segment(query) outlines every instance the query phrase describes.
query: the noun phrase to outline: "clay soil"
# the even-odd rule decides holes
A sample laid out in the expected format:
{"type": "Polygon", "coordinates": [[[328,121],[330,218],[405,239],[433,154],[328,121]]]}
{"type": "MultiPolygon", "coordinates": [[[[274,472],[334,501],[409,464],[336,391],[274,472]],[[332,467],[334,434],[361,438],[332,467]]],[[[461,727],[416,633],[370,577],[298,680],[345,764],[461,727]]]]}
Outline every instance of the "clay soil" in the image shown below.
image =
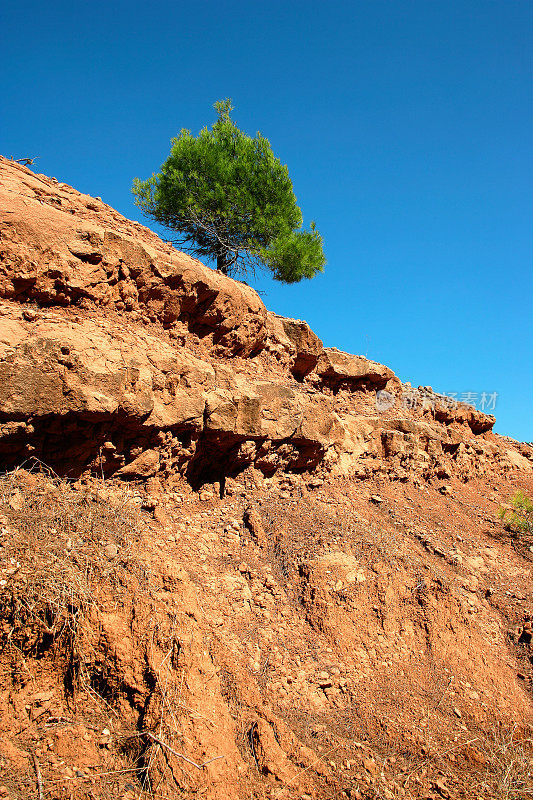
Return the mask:
{"type": "Polygon", "coordinates": [[[252,469],[230,482],[222,499],[212,486],[204,488],[202,499],[184,483],[169,494],[155,486],[124,486],[88,479],[70,487],[37,467],[8,474],[1,483],[1,570],[12,591],[2,607],[2,651],[0,680],[2,796],[7,798],[210,797],[216,798],[457,797],[527,797],[531,790],[532,654],[531,543],[506,531],[496,513],[517,487],[507,481],[456,483],[445,496],[434,485],[413,486],[383,477],[365,481],[286,476],[266,482],[252,469]]]}

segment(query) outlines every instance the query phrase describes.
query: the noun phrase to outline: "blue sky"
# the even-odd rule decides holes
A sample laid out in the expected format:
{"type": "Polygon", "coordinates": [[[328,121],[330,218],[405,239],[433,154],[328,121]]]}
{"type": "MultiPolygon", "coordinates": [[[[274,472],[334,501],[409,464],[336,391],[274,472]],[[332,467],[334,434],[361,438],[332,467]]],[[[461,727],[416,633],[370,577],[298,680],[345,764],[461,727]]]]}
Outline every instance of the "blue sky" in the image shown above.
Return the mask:
{"type": "Polygon", "coordinates": [[[127,2],[114,0],[31,2],[4,0],[0,14],[3,82],[0,104],[0,153],[13,157],[38,156],[37,169],[105,200],[128,217],[146,222],[131,201],[131,181],[157,171],[169,152],[170,140],[183,126],[195,132],[214,121],[213,101],[231,96],[238,126],[253,135],[259,129],[289,169],[306,227],[313,218],[324,239],[328,265],[322,276],[293,286],[278,285],[263,275],[255,284],[268,307],[281,314],[306,319],[327,344],[386,363],[404,380],[446,392],[498,393],[496,431],[522,440],[533,441],[532,280],[533,3],[523,0],[372,0],[345,2],[247,2],[228,0],[127,2]]]}

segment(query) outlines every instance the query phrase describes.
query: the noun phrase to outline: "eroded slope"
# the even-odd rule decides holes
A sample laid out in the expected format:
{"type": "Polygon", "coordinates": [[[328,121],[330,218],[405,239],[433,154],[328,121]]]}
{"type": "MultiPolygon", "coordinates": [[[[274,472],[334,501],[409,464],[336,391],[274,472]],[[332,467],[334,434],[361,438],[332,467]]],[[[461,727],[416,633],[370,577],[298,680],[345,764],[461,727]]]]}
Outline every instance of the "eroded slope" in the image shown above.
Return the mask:
{"type": "Polygon", "coordinates": [[[532,541],[506,533],[496,513],[518,487],[533,492],[533,448],[491,433],[494,418],[420,388],[417,405],[402,402],[408,390],[386,366],[324,346],[304,322],[273,316],[249,287],[213,272],[101,202],[0,158],[0,463],[7,474],[0,483],[0,764],[4,797],[164,798],[525,797],[531,782],[532,588],[532,541]]]}

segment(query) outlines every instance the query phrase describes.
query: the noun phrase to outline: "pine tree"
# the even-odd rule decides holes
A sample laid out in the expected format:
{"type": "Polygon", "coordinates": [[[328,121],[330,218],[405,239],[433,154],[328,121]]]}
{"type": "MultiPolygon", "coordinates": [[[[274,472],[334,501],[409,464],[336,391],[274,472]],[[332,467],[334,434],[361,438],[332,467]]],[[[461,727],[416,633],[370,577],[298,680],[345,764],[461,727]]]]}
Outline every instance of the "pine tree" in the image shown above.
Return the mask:
{"type": "Polygon", "coordinates": [[[313,222],[309,231],[301,230],[302,214],[297,204],[288,170],[274,155],[269,141],[259,133],[254,139],[239,130],[230,115],[233,108],[230,99],[214,103],[218,118],[209,130],[206,126],[195,138],[186,128],[173,140],[170,154],[158,173],[144,181],[135,178],[133,186],[136,204],[152,219],[178,234],[175,243],[195,256],[216,261],[217,269],[226,274],[246,273],[258,266],[270,268],[275,279],[290,284],[323,271],[325,263],[322,239],[313,222]]]}

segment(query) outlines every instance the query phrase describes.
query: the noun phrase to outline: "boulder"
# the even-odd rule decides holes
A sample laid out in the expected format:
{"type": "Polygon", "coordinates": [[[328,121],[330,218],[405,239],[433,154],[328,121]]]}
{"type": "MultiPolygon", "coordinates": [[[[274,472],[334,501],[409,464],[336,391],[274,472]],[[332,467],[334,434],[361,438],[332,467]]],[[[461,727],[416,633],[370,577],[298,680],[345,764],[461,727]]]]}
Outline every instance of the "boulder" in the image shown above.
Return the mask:
{"type": "Polygon", "coordinates": [[[160,458],[158,450],[148,449],[128,464],[118,470],[116,474],[122,478],[145,478],[150,477],[156,474],[160,465],[160,458]]]}
{"type": "Polygon", "coordinates": [[[271,354],[275,356],[277,360],[287,366],[294,360],[295,352],[295,348],[293,344],[286,334],[283,325],[284,318],[272,312],[267,311],[267,335],[264,344],[264,349],[271,354]]]}
{"type": "Polygon", "coordinates": [[[504,456],[512,466],[526,473],[530,473],[533,472],[533,465],[530,460],[525,457],[512,448],[508,448],[506,451],[504,456]]]}
{"type": "Polygon", "coordinates": [[[322,342],[305,321],[287,318],[282,317],[281,320],[284,332],[294,348],[294,355],[291,370],[295,377],[300,380],[302,379],[316,367],[318,359],[324,348],[322,342]]]}
{"type": "Polygon", "coordinates": [[[446,403],[438,402],[435,406],[434,415],[435,419],[448,425],[455,423],[468,426],[474,434],[480,434],[491,430],[495,423],[496,419],[493,415],[486,414],[467,404],[463,403],[446,403]]]}
{"type": "Polygon", "coordinates": [[[316,371],[323,383],[333,388],[337,388],[343,385],[353,389],[366,388],[383,389],[389,380],[395,378],[394,373],[389,368],[358,355],[352,355],[333,348],[325,348],[318,359],[316,371]]]}

